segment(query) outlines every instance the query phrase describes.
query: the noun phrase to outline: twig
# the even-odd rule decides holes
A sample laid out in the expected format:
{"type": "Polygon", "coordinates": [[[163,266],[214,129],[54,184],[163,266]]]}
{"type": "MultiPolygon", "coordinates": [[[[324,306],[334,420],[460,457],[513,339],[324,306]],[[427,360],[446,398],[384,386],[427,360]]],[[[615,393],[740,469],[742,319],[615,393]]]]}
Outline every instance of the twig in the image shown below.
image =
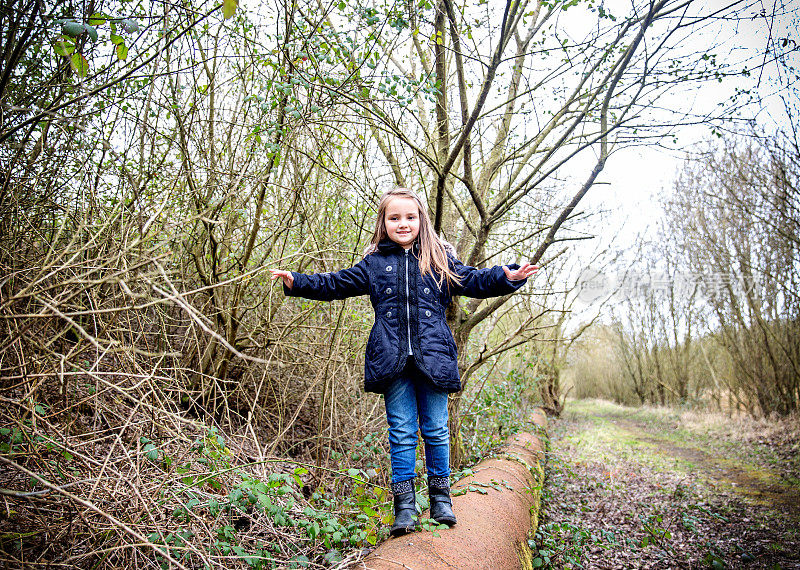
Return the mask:
{"type": "Polygon", "coordinates": [[[135,538],[145,545],[153,549],[159,555],[163,556],[173,564],[183,570],[189,570],[169,554],[168,550],[152,543],[144,536],[124,523],[118,520],[113,516],[105,512],[93,503],[85,500],[46,480],[40,476],[6,457],[0,456],[0,461],[32,477],[50,489],[63,495],[73,501],[80,504],[103,517],[135,538]]]}

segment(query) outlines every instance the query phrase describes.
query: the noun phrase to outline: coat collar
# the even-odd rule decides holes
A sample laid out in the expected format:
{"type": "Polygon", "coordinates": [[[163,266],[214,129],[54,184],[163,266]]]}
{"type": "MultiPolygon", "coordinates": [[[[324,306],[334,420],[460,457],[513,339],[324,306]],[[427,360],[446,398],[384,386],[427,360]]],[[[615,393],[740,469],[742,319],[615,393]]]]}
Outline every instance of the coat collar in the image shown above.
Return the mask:
{"type": "MultiPolygon", "coordinates": [[[[377,249],[383,253],[401,253],[405,250],[400,245],[388,238],[386,238],[377,245],[377,249]]],[[[419,250],[418,241],[416,239],[412,247],[412,251],[416,256],[419,250]]]]}

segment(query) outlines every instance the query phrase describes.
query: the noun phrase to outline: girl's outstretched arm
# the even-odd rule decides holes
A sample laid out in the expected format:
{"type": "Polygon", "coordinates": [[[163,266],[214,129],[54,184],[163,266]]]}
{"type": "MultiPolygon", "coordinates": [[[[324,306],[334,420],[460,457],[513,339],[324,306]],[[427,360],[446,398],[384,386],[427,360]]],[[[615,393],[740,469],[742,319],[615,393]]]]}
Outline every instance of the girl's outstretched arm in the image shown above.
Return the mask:
{"type": "Polygon", "coordinates": [[[522,266],[517,269],[513,270],[507,266],[503,266],[503,269],[509,281],[516,281],[526,279],[538,271],[539,267],[526,262],[522,266]]]}
{"type": "Polygon", "coordinates": [[[278,278],[282,278],[283,282],[287,289],[292,289],[294,281],[294,278],[291,271],[282,270],[276,269],[270,269],[271,274],[271,280],[274,280],[278,278]]]}
{"type": "Polygon", "coordinates": [[[271,270],[273,279],[280,277],[283,281],[285,295],[317,300],[328,301],[367,294],[369,290],[369,278],[366,259],[362,259],[359,263],[350,268],[334,272],[307,274],[282,270],[271,270]]]}
{"type": "Polygon", "coordinates": [[[461,278],[461,283],[454,288],[453,294],[477,298],[485,298],[505,295],[516,291],[524,285],[528,276],[532,275],[538,268],[526,262],[522,267],[516,264],[501,265],[480,269],[465,265],[455,257],[450,256],[450,268],[461,278]]]}

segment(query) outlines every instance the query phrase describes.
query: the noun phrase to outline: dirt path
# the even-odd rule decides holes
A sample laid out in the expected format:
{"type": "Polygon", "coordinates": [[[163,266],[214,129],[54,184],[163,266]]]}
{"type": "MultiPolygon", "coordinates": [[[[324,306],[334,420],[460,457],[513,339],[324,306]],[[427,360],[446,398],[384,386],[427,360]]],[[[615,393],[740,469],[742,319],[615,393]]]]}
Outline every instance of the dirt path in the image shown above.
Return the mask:
{"type": "Polygon", "coordinates": [[[677,444],[662,436],[647,434],[647,424],[626,419],[614,418],[607,416],[598,416],[619,426],[641,441],[651,443],[656,446],[663,455],[682,459],[695,465],[702,470],[704,476],[722,486],[734,488],[753,502],[772,509],[782,514],[800,519],[800,488],[784,485],[775,478],[760,477],[753,474],[753,469],[749,469],[736,461],[688,444],[677,444]]]}
{"type": "Polygon", "coordinates": [[[570,405],[563,418],[551,423],[551,448],[544,497],[544,517],[533,548],[546,568],[800,568],[800,493],[796,457],[797,442],[783,442],[781,446],[759,445],[684,425],[667,414],[647,413],[602,402],[581,402],[570,405]]]}

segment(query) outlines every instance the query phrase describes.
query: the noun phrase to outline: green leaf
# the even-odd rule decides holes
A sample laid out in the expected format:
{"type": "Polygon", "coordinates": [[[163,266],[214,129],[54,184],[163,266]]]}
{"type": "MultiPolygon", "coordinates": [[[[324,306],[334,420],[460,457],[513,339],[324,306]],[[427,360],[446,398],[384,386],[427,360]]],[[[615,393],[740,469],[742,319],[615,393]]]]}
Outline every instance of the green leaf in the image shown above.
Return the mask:
{"type": "Polygon", "coordinates": [[[101,12],[97,12],[91,15],[89,19],[89,24],[93,26],[97,26],[102,25],[107,21],[107,15],[101,12]]]}
{"type": "Polygon", "coordinates": [[[62,26],[62,33],[68,36],[76,37],[82,34],[87,31],[85,25],[79,22],[75,21],[66,21],[62,26]]]}
{"type": "Polygon", "coordinates": [[[149,443],[144,446],[143,450],[147,458],[153,461],[157,460],[158,456],[158,449],[151,443],[149,443]]]}
{"type": "Polygon", "coordinates": [[[82,78],[84,78],[88,75],[89,67],[88,63],[84,56],[81,53],[77,52],[72,54],[70,61],[71,66],[74,71],[82,78]]]}
{"type": "Polygon", "coordinates": [[[235,13],[238,7],[238,0],[223,0],[223,15],[225,19],[231,18],[235,13]]]}
{"type": "Polygon", "coordinates": [[[310,561],[308,557],[304,555],[298,555],[293,558],[290,560],[295,562],[304,568],[308,567],[310,563],[310,561]]]}
{"type": "Polygon", "coordinates": [[[211,515],[216,516],[219,512],[220,508],[219,503],[216,499],[210,499],[208,503],[208,508],[211,515]]]}
{"type": "Polygon", "coordinates": [[[58,40],[52,44],[57,55],[65,57],[69,57],[75,50],[76,48],[73,40],[67,36],[63,36],[65,39],[58,40]]]}
{"type": "Polygon", "coordinates": [[[98,38],[98,33],[94,27],[90,25],[86,24],[84,24],[84,28],[93,42],[96,42],[98,38]]]}
{"type": "Polygon", "coordinates": [[[11,437],[11,443],[14,444],[18,444],[23,443],[25,439],[20,429],[15,427],[13,430],[11,437]]]}
{"type": "Polygon", "coordinates": [[[123,43],[119,43],[121,44],[116,45],[115,51],[117,56],[119,60],[126,60],[128,53],[128,47],[123,43]]]}
{"type": "Polygon", "coordinates": [[[113,45],[118,45],[125,42],[123,37],[113,33],[110,35],[110,39],[113,45]]]}

